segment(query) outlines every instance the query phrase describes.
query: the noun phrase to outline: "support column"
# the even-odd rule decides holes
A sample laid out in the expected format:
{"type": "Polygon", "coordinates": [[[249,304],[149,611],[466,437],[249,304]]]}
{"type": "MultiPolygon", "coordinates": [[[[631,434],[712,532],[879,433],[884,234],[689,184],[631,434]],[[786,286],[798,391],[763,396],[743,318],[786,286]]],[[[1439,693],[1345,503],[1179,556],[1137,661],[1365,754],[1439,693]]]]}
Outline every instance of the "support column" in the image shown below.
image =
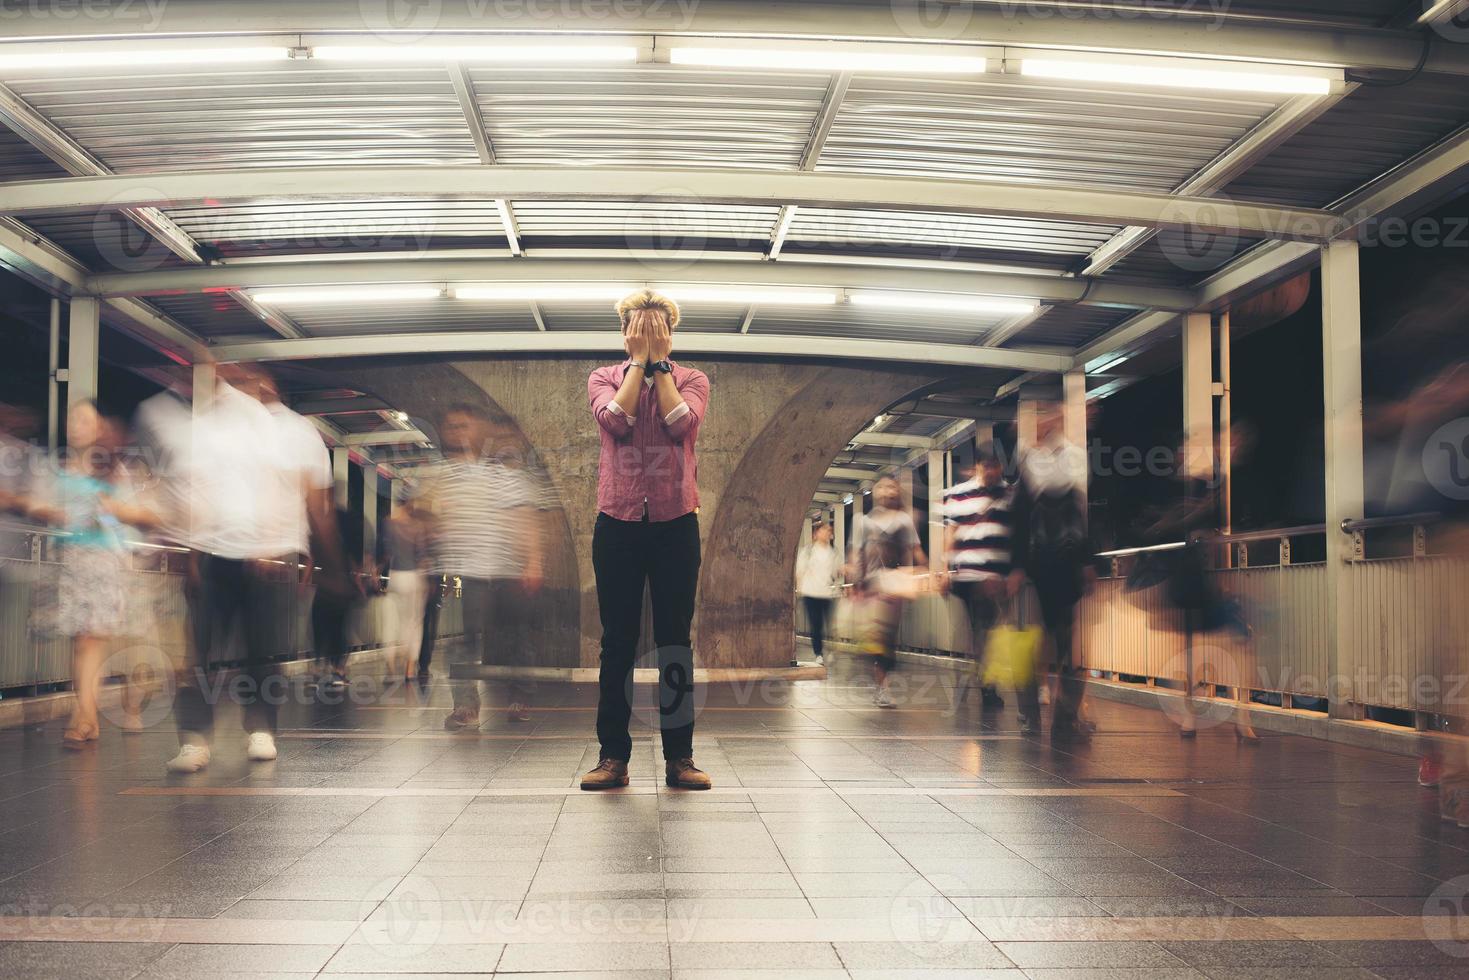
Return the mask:
{"type": "Polygon", "coordinates": [[[1038,404],[1035,400],[1026,398],[1023,392],[1017,404],[1016,426],[1017,430],[1017,452],[1022,453],[1035,444],[1037,436],[1038,404]]]}
{"type": "Polygon", "coordinates": [[[1321,269],[1322,293],[1324,394],[1326,561],[1329,711],[1332,718],[1355,717],[1350,701],[1357,649],[1349,611],[1352,607],[1351,568],[1352,538],[1338,529],[1343,520],[1365,517],[1359,247],[1357,241],[1336,241],[1323,248],[1321,269]]]}
{"type": "MultiPolygon", "coordinates": [[[[1088,446],[1087,420],[1086,379],[1085,370],[1077,370],[1066,373],[1062,378],[1063,402],[1063,427],[1065,440],[1086,451],[1088,446]]],[[[1088,488],[1083,486],[1083,497],[1085,498],[1088,488]]],[[[1088,454],[1088,476],[1090,458],[1088,454]]]]}
{"type": "Polygon", "coordinates": [[[195,363],[192,368],[191,398],[193,413],[196,417],[205,412],[212,406],[217,382],[216,365],[210,361],[206,363],[195,363]]]}
{"type": "Polygon", "coordinates": [[[1212,353],[1212,318],[1210,313],[1189,313],[1183,320],[1183,426],[1185,435],[1184,458],[1181,463],[1187,474],[1195,478],[1212,479],[1214,462],[1213,374],[1212,353]]]}
{"type": "Polygon", "coordinates": [[[994,421],[989,419],[975,420],[974,446],[977,450],[987,447],[993,447],[994,437],[994,421]]]}
{"type": "Polygon", "coordinates": [[[941,573],[945,569],[944,538],[944,524],[942,512],[943,494],[945,488],[946,452],[934,450],[930,450],[927,455],[928,483],[929,561],[931,572],[941,573]]]}
{"type": "Polygon", "coordinates": [[[349,478],[351,463],[349,450],[343,446],[331,447],[331,456],[334,479],[334,505],[340,509],[347,509],[349,505],[349,478]]]}
{"type": "Polygon", "coordinates": [[[59,409],[60,409],[58,372],[60,368],[61,301],[53,297],[50,301],[48,374],[47,447],[53,454],[59,445],[59,409]]]}
{"type": "Polygon", "coordinates": [[[363,562],[369,562],[377,556],[379,476],[376,464],[370,463],[363,467],[363,562]]]}
{"type": "MultiPolygon", "coordinates": [[[[1218,436],[1219,442],[1219,470],[1222,531],[1226,534],[1232,533],[1232,414],[1231,387],[1231,323],[1229,310],[1224,310],[1220,316],[1218,326],[1218,374],[1220,387],[1218,436]]],[[[1233,549],[1225,548],[1225,559],[1228,563],[1233,549]]]]}
{"type": "Polygon", "coordinates": [[[100,331],[100,302],[94,297],[74,297],[69,304],[68,330],[67,411],[80,402],[98,397],[98,378],[100,331]]]}
{"type": "Polygon", "coordinates": [[[846,513],[845,504],[839,502],[833,506],[832,516],[833,536],[833,546],[843,563],[846,562],[847,548],[846,513]]]}

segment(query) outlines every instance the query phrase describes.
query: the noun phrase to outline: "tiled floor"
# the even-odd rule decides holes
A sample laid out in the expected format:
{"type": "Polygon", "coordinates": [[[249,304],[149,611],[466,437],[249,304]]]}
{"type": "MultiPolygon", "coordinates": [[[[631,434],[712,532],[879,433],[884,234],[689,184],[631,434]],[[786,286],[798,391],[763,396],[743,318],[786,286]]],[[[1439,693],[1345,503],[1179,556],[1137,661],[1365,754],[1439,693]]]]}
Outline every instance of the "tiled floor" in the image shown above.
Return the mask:
{"type": "Polygon", "coordinates": [[[1014,712],[959,705],[938,677],[907,670],[898,711],[873,708],[861,673],[839,663],[827,682],[731,684],[703,691],[696,756],[717,787],[700,795],[664,790],[648,730],[640,729],[630,789],[600,796],[577,791],[576,776],[595,761],[591,687],[543,687],[532,723],[513,723],[487,710],[481,731],[450,736],[441,729],[447,691],[361,684],[328,705],[299,685],[283,717],[278,761],[248,764],[233,712],[223,713],[213,766],[195,777],[166,777],[161,765],[175,747],[169,718],[134,737],[108,730],[96,750],[64,753],[57,728],[0,734],[0,977],[351,976],[395,973],[625,977],[1338,978],[1469,977],[1469,833],[1438,822],[1431,793],[1416,786],[1413,761],[1284,735],[1241,746],[1225,728],[1182,742],[1156,713],[1098,701],[1099,734],[1089,746],[1019,737],[1014,712]]]}

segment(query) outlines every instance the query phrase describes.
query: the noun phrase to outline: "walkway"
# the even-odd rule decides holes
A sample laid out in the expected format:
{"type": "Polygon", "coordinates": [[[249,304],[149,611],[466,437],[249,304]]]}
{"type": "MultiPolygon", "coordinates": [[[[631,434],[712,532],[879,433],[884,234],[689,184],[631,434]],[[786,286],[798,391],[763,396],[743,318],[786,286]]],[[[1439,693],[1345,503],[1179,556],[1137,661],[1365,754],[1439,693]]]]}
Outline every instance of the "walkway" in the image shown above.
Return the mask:
{"type": "Polygon", "coordinates": [[[1258,746],[1238,746],[1226,728],[1184,743],[1152,712],[1098,701],[1100,733],[1090,745],[1062,749],[1018,735],[1012,707],[983,719],[931,676],[912,669],[904,708],[875,709],[854,670],[823,683],[728,685],[706,691],[696,756],[717,786],[703,795],[664,791],[652,741],[639,739],[629,791],[598,796],[575,790],[577,774],[595,762],[590,686],[547,688],[530,724],[489,715],[479,733],[450,735],[440,728],[448,693],[438,680],[425,691],[365,684],[335,705],[317,704],[303,687],[284,714],[278,761],[247,764],[233,714],[223,715],[213,767],[195,777],[165,777],[161,764],[174,747],[170,718],[131,738],[109,730],[97,750],[75,755],[59,748],[59,729],[0,732],[0,976],[197,978],[227,971],[274,976],[398,973],[661,977],[667,976],[954,977],[1469,977],[1469,931],[1459,909],[1469,886],[1469,832],[1438,823],[1431,793],[1416,786],[1412,760],[1269,733],[1258,746]]]}

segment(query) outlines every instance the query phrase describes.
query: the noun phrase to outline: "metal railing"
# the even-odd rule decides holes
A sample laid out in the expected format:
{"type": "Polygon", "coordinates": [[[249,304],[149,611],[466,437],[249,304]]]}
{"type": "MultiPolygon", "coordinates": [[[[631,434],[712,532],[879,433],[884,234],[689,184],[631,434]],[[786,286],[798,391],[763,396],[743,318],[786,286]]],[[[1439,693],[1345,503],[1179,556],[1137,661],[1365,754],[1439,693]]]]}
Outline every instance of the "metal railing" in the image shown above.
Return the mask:
{"type": "MultiPolygon", "coordinates": [[[[1469,662],[1469,557],[1433,552],[1436,513],[1345,521],[1339,529],[1356,539],[1345,568],[1351,600],[1342,604],[1349,639],[1333,667],[1328,661],[1329,635],[1325,536],[1338,530],[1321,523],[1210,536],[1199,543],[1209,557],[1209,577],[1245,629],[1213,628],[1197,637],[1189,651],[1181,615],[1171,605],[1162,586],[1129,590],[1128,573],[1139,557],[1186,547],[1179,541],[1099,553],[1102,574],[1078,609],[1077,643],[1082,665],[1103,677],[1182,689],[1191,677],[1219,695],[1320,711],[1333,696],[1342,696],[1362,709],[1386,708],[1415,713],[1420,727],[1433,727],[1445,695],[1469,662]]],[[[905,650],[969,657],[975,655],[963,605],[953,598],[934,595],[915,600],[907,609],[898,641],[905,650]]],[[[851,640],[852,610],[840,602],[832,635],[839,640],[851,640]]],[[[1022,603],[1024,621],[1035,621],[1033,596],[1022,603]]],[[[798,602],[797,630],[808,630],[798,602]]]]}

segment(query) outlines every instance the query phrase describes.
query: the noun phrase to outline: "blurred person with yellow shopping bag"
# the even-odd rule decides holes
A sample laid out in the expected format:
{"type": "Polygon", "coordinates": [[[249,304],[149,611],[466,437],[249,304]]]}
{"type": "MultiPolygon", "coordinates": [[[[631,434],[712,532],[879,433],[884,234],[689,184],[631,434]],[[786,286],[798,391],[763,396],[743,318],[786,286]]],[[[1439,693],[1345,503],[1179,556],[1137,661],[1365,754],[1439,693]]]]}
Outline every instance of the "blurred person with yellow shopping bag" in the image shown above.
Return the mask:
{"type": "MultiPolygon", "coordinates": [[[[973,662],[961,677],[955,704],[967,696],[987,659],[987,647],[1002,603],[1015,595],[1021,581],[1012,568],[1012,531],[1015,490],[1004,482],[1002,463],[991,445],[978,448],[972,477],[944,491],[942,510],[948,590],[962,602],[968,617],[973,662]]],[[[999,708],[1005,704],[995,685],[987,679],[980,682],[983,707],[999,708]]]]}
{"type": "Polygon", "coordinates": [[[912,516],[905,507],[901,488],[893,476],[883,476],[872,488],[873,507],[862,519],[852,556],[854,580],[860,593],[860,651],[874,657],[875,705],[885,708],[895,707],[889,691],[889,675],[896,667],[896,642],[904,607],[909,600],[932,586],[929,577],[920,573],[927,563],[912,516]]]}

